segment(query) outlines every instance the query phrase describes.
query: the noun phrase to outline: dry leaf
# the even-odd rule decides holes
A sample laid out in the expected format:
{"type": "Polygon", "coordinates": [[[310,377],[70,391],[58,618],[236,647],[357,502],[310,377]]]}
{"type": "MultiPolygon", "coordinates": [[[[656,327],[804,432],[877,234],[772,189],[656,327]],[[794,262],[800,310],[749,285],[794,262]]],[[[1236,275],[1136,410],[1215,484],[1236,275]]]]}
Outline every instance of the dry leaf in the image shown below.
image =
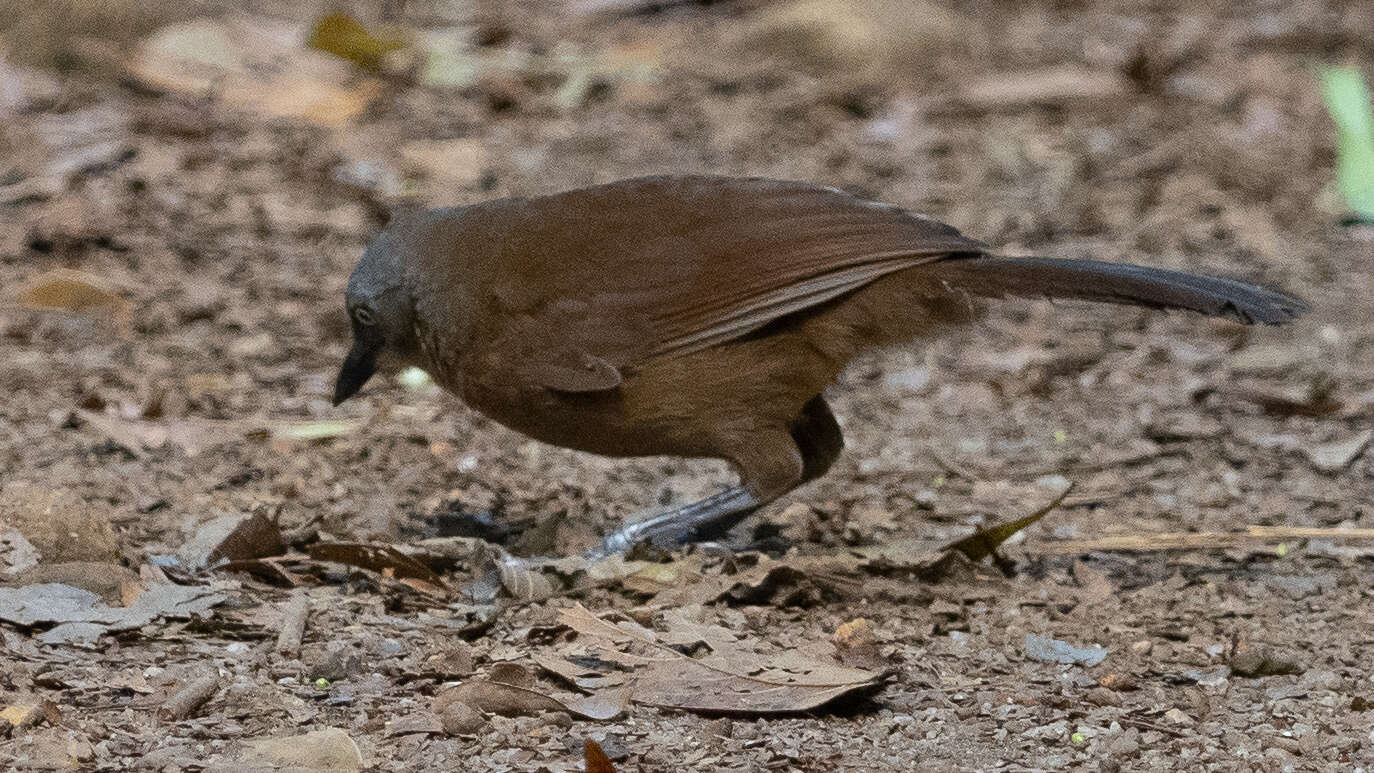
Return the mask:
{"type": "Polygon", "coordinates": [[[373,34],[359,21],[345,13],[336,11],[317,19],[307,43],[312,48],[327,52],[356,64],[365,70],[374,71],[380,69],[384,57],[389,53],[405,47],[405,40],[398,35],[380,36],[373,34]]]}
{"type": "Polygon", "coordinates": [[[611,761],[599,744],[589,738],[584,741],[585,773],[615,773],[614,768],[611,761]]]}
{"type": "Polygon", "coordinates": [[[532,689],[535,684],[535,676],[530,670],[517,663],[494,663],[488,673],[488,680],[526,689],[532,689]]]}
{"type": "Polygon", "coordinates": [[[53,309],[79,313],[97,313],[120,317],[128,313],[129,302],[119,295],[102,279],[86,273],[67,269],[59,269],[38,275],[29,281],[21,292],[21,302],[33,309],[53,309]]]}
{"type": "Polygon", "coordinates": [[[990,555],[994,554],[997,548],[1010,537],[1038,521],[1061,504],[1073,487],[1072,482],[1066,482],[1052,501],[1028,516],[1006,523],[979,530],[974,534],[951,543],[942,549],[947,552],[957,551],[963,554],[971,561],[977,562],[990,555]]]}
{"type": "Polygon", "coordinates": [[[1078,101],[1107,100],[1119,98],[1129,93],[1129,84],[1124,76],[1112,71],[1093,70],[1071,65],[1050,67],[1036,70],[1003,73],[971,81],[962,87],[958,97],[959,102],[971,108],[983,110],[1020,107],[1039,104],[1052,105],[1078,101]]]}
{"type": "Polygon", "coordinates": [[[356,743],[343,729],[330,727],[294,736],[247,741],[248,750],[240,761],[254,770],[265,764],[273,769],[348,771],[361,770],[364,766],[361,753],[356,743]]]}
{"type": "Polygon", "coordinates": [[[201,525],[192,537],[177,553],[183,565],[193,570],[211,567],[225,561],[243,561],[280,555],[285,551],[285,544],[276,520],[260,511],[249,515],[233,514],[220,517],[201,525]]]}
{"type": "Polygon", "coordinates": [[[100,603],[98,595],[56,582],[15,588],[0,588],[0,619],[24,627],[57,624],[37,637],[40,641],[51,644],[94,640],[104,633],[136,629],[163,617],[184,618],[204,614],[227,598],[222,594],[195,586],[167,585],[152,586],[137,596],[133,604],[126,607],[110,607],[100,603]]]}
{"type": "Polygon", "coordinates": [[[476,679],[440,691],[434,698],[433,711],[441,715],[450,704],[463,703],[481,711],[506,716],[531,716],[546,712],[566,712],[577,717],[594,720],[609,720],[621,714],[625,706],[625,695],[609,693],[590,697],[571,697],[559,700],[532,689],[490,680],[476,679]]]}
{"type": "Polygon", "coordinates": [[[366,421],[359,419],[344,419],[342,420],[327,420],[288,422],[274,422],[268,426],[268,431],[272,439],[291,441],[313,441],[351,435],[363,426],[366,421]]]}
{"type": "Polygon", "coordinates": [[[308,549],[310,557],[317,560],[330,561],[360,567],[402,579],[408,578],[420,580],[441,589],[446,588],[442,578],[426,566],[401,552],[392,545],[344,542],[312,544],[308,549]]]}
{"type": "Polygon", "coordinates": [[[844,695],[877,687],[883,678],[880,673],[814,660],[792,649],[766,657],[740,648],[720,646],[720,642],[707,643],[715,652],[696,660],[639,632],[604,621],[579,604],[560,611],[560,622],[578,633],[608,643],[609,647],[597,650],[598,655],[622,667],[635,670],[630,696],[636,703],[694,711],[753,715],[808,712],[844,695]]]}
{"type": "Polygon", "coordinates": [[[1361,455],[1374,437],[1374,430],[1365,430],[1349,438],[1329,443],[1309,447],[1305,445],[1302,449],[1314,466],[1322,472],[1333,473],[1342,471],[1361,455]]]}
{"type": "Polygon", "coordinates": [[[166,26],[142,42],[128,66],[131,75],[146,86],[198,98],[214,95],[231,107],[286,118],[304,118],[328,126],[346,125],[356,119],[379,92],[379,84],[355,81],[346,64],[326,54],[302,47],[303,28],[242,16],[223,19],[202,19],[166,26]]]}

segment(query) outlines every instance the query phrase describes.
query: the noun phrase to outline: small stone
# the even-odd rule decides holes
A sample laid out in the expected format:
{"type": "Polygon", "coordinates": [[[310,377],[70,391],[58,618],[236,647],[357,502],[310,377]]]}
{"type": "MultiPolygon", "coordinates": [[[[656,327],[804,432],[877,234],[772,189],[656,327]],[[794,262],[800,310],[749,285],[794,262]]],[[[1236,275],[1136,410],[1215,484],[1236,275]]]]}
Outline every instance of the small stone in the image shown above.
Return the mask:
{"type": "Polygon", "coordinates": [[[1299,664],[1289,659],[1281,657],[1263,648],[1251,648],[1235,654],[1229,664],[1233,673],[1240,676],[1253,678],[1301,673],[1303,669],[1299,664]]]}
{"type": "Polygon", "coordinates": [[[1130,644],[1130,648],[1133,653],[1140,655],[1146,655],[1150,653],[1153,648],[1153,643],[1149,640],[1139,640],[1130,644]]]}
{"type": "Polygon", "coordinates": [[[1316,669],[1304,673],[1299,681],[1300,686],[1313,690],[1322,690],[1341,691],[1344,687],[1344,679],[1334,671],[1322,669],[1316,669]]]}
{"type": "Polygon", "coordinates": [[[1170,723],[1182,726],[1190,726],[1194,724],[1194,720],[1186,713],[1179,708],[1175,707],[1164,713],[1163,718],[1170,723]]]}
{"type": "Polygon", "coordinates": [[[467,736],[476,735],[486,723],[486,719],[483,714],[465,703],[459,702],[454,702],[445,707],[440,714],[440,719],[446,735],[467,736]]]}

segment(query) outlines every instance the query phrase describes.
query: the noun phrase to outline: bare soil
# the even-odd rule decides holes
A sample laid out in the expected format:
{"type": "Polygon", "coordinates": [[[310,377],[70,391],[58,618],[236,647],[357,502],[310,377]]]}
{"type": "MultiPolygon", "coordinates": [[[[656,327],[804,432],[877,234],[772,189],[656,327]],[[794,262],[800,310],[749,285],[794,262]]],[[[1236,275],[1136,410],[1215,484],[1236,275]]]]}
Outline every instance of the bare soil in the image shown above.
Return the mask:
{"type": "MultiPolygon", "coordinates": [[[[0,204],[0,284],[9,300],[51,269],[72,269],[110,284],[125,307],[64,313],[0,306],[0,516],[39,550],[42,564],[94,560],[152,582],[206,522],[226,514],[270,513],[300,548],[331,539],[413,545],[487,513],[516,554],[572,554],[639,510],[708,493],[731,478],[716,461],[604,459],[536,444],[473,413],[439,390],[379,382],[337,410],[328,405],[333,376],[349,344],[341,293],[352,264],[403,194],[437,205],[545,192],[646,173],[702,171],[811,180],[879,198],[937,217],[1009,252],[1118,259],[1247,277],[1305,295],[1314,312],[1288,328],[1255,328],[1134,310],[1008,300],[977,326],[857,361],[829,394],[847,433],[848,450],[830,474],[759,515],[732,539],[793,560],[878,545],[935,546],[1032,511],[1044,498],[1036,479],[1055,474],[1076,484],[1064,505],[1011,540],[1007,573],[988,563],[930,581],[896,570],[846,593],[818,588],[691,607],[693,618],[780,648],[826,649],[841,623],[868,618],[888,680],[879,690],[796,716],[708,716],[635,704],[615,721],[489,717],[473,736],[397,730],[451,678],[432,664],[469,647],[479,670],[556,651],[567,641],[556,615],[575,601],[600,614],[618,610],[653,629],[665,610],[614,582],[508,606],[474,627],[472,605],[414,590],[376,572],[340,569],[301,577],[312,610],[298,655],[274,650],[291,588],[247,573],[165,574],[227,595],[207,620],[162,620],[85,645],[44,645],[40,627],[0,624],[0,708],[52,701],[56,714],[0,735],[0,768],[235,770],[248,742],[336,726],[355,741],[369,770],[581,770],[584,738],[600,739],[620,770],[1351,770],[1374,763],[1373,545],[1332,532],[1374,527],[1374,450],[1345,459],[1326,445],[1357,438],[1374,420],[1374,227],[1345,222],[1331,190],[1335,152],[1313,65],[1348,62],[1374,74],[1374,5],[1350,0],[1232,3],[952,2],[937,24],[885,27],[905,43],[778,33],[778,3],[686,3],[632,15],[578,12],[592,3],[410,4],[403,18],[413,28],[441,27],[456,13],[488,50],[610,52],[651,63],[652,79],[606,76],[568,102],[568,74],[493,77],[453,90],[379,76],[366,111],[330,125],[155,90],[90,70],[59,77],[18,65],[2,136],[5,192],[58,166],[62,182],[0,204]],[[471,169],[436,164],[398,187],[357,181],[358,170],[411,175],[400,151],[416,141],[456,139],[481,148],[471,169]],[[1111,651],[1097,666],[1038,662],[1027,654],[1027,633],[1111,651]],[[208,673],[218,692],[184,720],[157,712],[175,690],[208,673]],[[1018,97],[1019,78],[1068,64],[1087,78],[1041,97],[1018,97]],[[284,422],[359,419],[353,431],[314,441],[268,436],[284,422]],[[1307,537],[1211,538],[1251,526],[1314,528],[1307,537]],[[1193,533],[1193,546],[1159,548],[1150,535],[1193,533]],[[84,131],[109,146],[37,142],[84,131]],[[1136,538],[1136,549],[1113,549],[1110,537],[1136,538]]],[[[255,3],[245,13],[280,23],[309,22],[319,9],[255,3]]],[[[859,29],[846,4],[817,3],[822,24],[859,29]]],[[[731,558],[707,551],[706,574],[730,571],[731,558]]],[[[460,561],[443,579],[459,589],[474,569],[460,561]]]]}

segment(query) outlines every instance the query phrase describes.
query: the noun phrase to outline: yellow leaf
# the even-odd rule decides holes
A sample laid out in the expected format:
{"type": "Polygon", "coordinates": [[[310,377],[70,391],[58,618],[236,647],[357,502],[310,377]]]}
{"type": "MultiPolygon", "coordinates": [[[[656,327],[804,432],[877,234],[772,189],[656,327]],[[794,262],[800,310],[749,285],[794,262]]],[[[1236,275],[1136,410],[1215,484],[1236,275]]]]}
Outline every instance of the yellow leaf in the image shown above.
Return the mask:
{"type": "Polygon", "coordinates": [[[372,33],[361,23],[346,13],[334,12],[319,18],[308,40],[309,47],[329,53],[352,62],[364,70],[373,71],[379,70],[385,54],[405,47],[404,39],[396,35],[379,36],[372,33]]]}

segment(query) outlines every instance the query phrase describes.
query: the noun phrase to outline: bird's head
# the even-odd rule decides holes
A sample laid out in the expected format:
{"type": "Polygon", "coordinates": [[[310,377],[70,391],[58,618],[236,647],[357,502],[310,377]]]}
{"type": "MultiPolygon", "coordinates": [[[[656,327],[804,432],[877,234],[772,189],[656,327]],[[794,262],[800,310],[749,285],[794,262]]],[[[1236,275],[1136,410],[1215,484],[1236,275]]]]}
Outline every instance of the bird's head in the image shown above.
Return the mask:
{"type": "Polygon", "coordinates": [[[379,235],[367,248],[351,275],[346,292],[346,303],[353,336],[352,347],[338,374],[333,399],[335,406],[357,393],[377,371],[389,372],[414,362],[419,348],[416,338],[414,298],[406,280],[405,256],[407,245],[396,224],[379,235]]]}

